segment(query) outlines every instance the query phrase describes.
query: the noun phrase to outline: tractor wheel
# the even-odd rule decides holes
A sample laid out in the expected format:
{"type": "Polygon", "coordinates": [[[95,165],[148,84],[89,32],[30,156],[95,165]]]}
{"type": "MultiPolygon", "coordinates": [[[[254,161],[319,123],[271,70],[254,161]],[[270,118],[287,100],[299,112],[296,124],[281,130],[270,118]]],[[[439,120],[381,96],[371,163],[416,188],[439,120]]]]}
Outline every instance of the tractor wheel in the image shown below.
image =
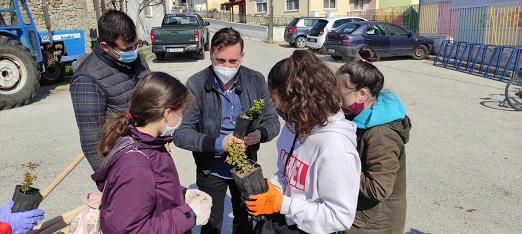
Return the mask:
{"type": "Polygon", "coordinates": [[[43,73],[42,74],[40,82],[43,85],[58,83],[64,80],[65,74],[65,66],[64,66],[60,64],[57,64],[51,67],[47,67],[45,72],[43,73]]]}
{"type": "Polygon", "coordinates": [[[34,97],[39,87],[39,79],[40,75],[38,67],[34,57],[30,54],[29,49],[23,46],[19,41],[8,38],[10,37],[0,36],[0,110],[4,110],[25,105],[34,97]]]}

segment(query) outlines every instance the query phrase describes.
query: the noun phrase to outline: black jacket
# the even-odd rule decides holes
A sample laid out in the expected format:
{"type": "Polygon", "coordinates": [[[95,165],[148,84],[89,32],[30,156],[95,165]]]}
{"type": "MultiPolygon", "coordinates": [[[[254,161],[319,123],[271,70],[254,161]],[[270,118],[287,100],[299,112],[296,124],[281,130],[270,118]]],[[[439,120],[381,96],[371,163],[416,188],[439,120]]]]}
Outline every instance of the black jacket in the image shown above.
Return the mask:
{"type": "MultiPolygon", "coordinates": [[[[215,141],[220,136],[221,128],[221,99],[214,81],[215,75],[211,65],[209,67],[195,74],[189,78],[186,84],[189,91],[189,97],[183,115],[183,120],[180,128],[175,131],[173,141],[176,146],[184,149],[192,151],[196,163],[197,169],[206,174],[210,174],[215,153],[215,141]]],[[[265,99],[265,106],[263,107],[262,118],[258,129],[261,133],[261,143],[268,142],[278,135],[280,130],[280,122],[272,100],[269,95],[267,83],[263,75],[258,72],[243,66],[241,66],[238,72],[238,80],[236,86],[236,92],[239,94],[243,111],[249,108],[254,104],[254,100],[265,99]]],[[[255,161],[257,160],[257,152],[259,149],[259,144],[248,147],[246,152],[247,156],[255,161]]]]}

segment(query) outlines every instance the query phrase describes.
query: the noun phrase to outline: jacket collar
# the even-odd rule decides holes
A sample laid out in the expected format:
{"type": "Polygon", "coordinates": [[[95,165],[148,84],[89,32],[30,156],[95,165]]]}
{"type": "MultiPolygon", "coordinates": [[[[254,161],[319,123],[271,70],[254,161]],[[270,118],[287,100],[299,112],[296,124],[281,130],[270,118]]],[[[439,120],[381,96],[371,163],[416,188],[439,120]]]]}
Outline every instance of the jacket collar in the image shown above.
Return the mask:
{"type": "MultiPolygon", "coordinates": [[[[214,81],[215,77],[217,77],[213,69],[212,65],[211,64],[208,68],[209,70],[207,79],[205,83],[205,89],[208,91],[214,90],[218,90],[218,86],[217,85],[214,81]]],[[[240,67],[237,74],[237,80],[235,88],[238,91],[236,92],[241,92],[242,90],[242,71],[241,67],[240,67]]]]}

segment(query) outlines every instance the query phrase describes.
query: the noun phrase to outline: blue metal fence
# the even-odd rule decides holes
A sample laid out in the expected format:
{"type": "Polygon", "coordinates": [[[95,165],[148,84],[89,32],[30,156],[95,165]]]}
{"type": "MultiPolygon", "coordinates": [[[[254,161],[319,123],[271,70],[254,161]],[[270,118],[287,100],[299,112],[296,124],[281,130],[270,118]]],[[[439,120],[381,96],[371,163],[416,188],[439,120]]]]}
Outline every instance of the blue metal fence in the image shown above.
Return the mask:
{"type": "Polygon", "coordinates": [[[502,81],[507,77],[511,77],[516,71],[520,70],[520,65],[522,54],[522,48],[510,47],[461,41],[457,41],[443,40],[442,44],[438,51],[433,64],[439,66],[446,68],[451,68],[457,71],[466,72],[470,74],[480,75],[492,79],[496,79],[502,81]]]}

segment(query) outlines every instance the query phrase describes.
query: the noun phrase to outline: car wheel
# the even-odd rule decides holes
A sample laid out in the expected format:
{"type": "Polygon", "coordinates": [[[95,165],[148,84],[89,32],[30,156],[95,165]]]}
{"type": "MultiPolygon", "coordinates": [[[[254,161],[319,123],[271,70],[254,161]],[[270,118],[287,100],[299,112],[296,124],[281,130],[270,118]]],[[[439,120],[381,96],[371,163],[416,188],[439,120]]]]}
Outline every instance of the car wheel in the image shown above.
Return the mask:
{"type": "Polygon", "coordinates": [[[424,59],[426,58],[428,54],[428,50],[426,46],[424,45],[419,45],[414,51],[413,59],[419,60],[424,59]]]}
{"type": "Polygon", "coordinates": [[[338,61],[343,59],[343,57],[342,56],[330,55],[333,60],[338,61]]]}
{"type": "Polygon", "coordinates": [[[306,40],[305,37],[301,36],[300,36],[296,38],[295,41],[295,47],[299,48],[303,48],[307,45],[305,44],[306,40]]]}
{"type": "Polygon", "coordinates": [[[199,52],[196,53],[196,58],[199,60],[204,60],[205,58],[205,51],[204,49],[200,49],[199,52]]]}

